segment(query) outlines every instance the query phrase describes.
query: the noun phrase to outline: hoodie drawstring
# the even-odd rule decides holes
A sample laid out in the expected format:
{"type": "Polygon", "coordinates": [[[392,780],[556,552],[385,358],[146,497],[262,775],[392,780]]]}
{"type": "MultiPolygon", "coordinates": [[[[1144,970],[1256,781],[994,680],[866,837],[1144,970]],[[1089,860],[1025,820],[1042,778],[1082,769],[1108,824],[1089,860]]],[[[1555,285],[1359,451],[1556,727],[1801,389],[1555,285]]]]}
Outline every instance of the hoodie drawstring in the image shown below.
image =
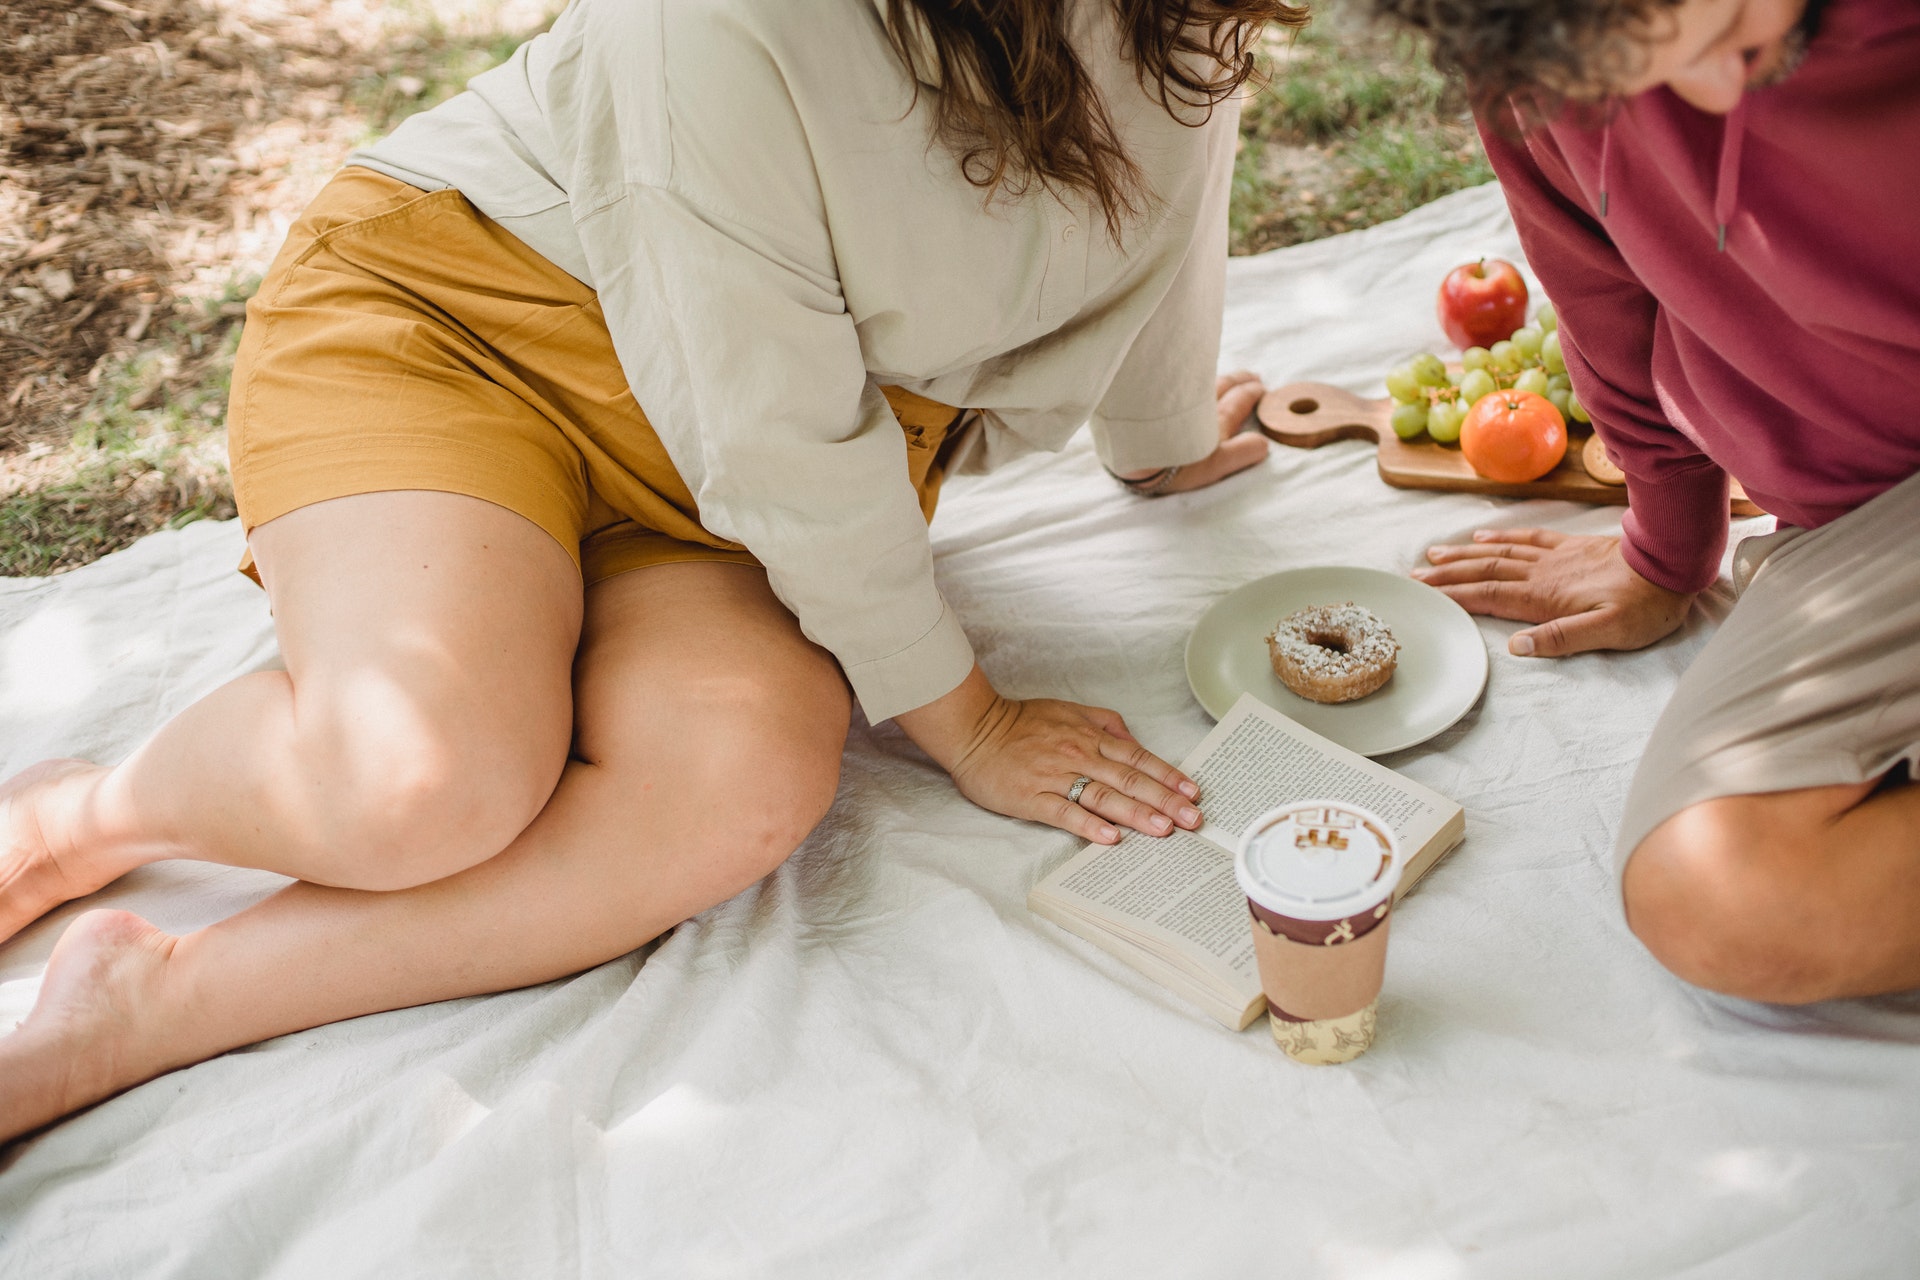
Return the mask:
{"type": "Polygon", "coordinates": [[[1599,199],[1598,204],[1599,216],[1603,219],[1607,217],[1609,204],[1609,180],[1612,118],[1610,113],[1603,126],[1599,165],[1599,199]]]}
{"type": "MultiPolygon", "coordinates": [[[[1747,96],[1743,95],[1739,102],[1724,118],[1722,139],[1716,180],[1713,215],[1716,226],[1717,251],[1725,252],[1729,227],[1738,206],[1742,151],[1744,142],[1747,96]]],[[[1611,114],[1602,127],[1598,181],[1598,211],[1601,218],[1606,218],[1609,212],[1612,127],[1611,114]]],[[[1620,103],[1619,109],[1625,110],[1627,103],[1620,103]]]]}
{"type": "Polygon", "coordinates": [[[1739,102],[1725,118],[1716,185],[1713,213],[1717,228],[1717,247],[1719,252],[1725,252],[1729,224],[1737,208],[1747,97],[1744,93],[1739,102]]]}

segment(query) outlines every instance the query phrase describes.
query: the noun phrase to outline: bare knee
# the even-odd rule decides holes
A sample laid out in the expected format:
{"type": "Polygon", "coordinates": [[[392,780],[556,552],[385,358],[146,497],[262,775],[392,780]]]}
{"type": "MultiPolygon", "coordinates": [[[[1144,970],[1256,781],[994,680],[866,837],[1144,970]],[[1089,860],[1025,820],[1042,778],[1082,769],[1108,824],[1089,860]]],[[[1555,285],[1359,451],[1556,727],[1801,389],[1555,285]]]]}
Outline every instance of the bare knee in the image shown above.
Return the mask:
{"type": "Polygon", "coordinates": [[[697,691],[693,716],[703,728],[687,740],[684,764],[692,790],[714,797],[712,847],[717,856],[716,869],[736,892],[760,879],[790,857],[827,813],[837,792],[850,704],[836,671],[832,683],[814,682],[807,688],[778,687],[770,674],[730,675],[697,691]]]}
{"type": "Polygon", "coordinates": [[[700,673],[650,701],[649,710],[604,708],[584,716],[579,732],[583,757],[620,775],[639,809],[664,833],[671,829],[690,864],[683,871],[706,888],[701,896],[716,903],[753,884],[783,863],[804,841],[831,808],[838,786],[850,701],[835,669],[830,680],[783,681],[777,672],[700,673]]]}
{"type": "Polygon", "coordinates": [[[1632,853],[1622,886],[1629,926],[1656,958],[1675,975],[1702,988],[1743,998],[1786,1004],[1806,1003],[1843,994],[1851,979],[1842,937],[1861,922],[1834,921],[1840,932],[1823,926],[1830,911],[1821,904],[1817,868],[1823,834],[1818,822],[1769,796],[1735,796],[1692,805],[1655,829],[1632,853]]]}
{"type": "Polygon", "coordinates": [[[843,733],[829,745],[817,738],[788,735],[741,750],[738,740],[726,745],[716,739],[706,743],[708,767],[718,795],[732,795],[718,810],[712,846],[721,895],[730,896],[769,875],[799,848],[830,810],[838,787],[843,733]]]}
{"type": "Polygon", "coordinates": [[[314,872],[306,877],[342,887],[390,891],[422,884],[459,872],[499,853],[533,820],[551,794],[565,762],[565,726],[519,737],[487,725],[435,723],[426,718],[388,715],[377,730],[342,731],[338,723],[304,735],[299,749],[304,770],[305,829],[312,834],[314,872]]]}

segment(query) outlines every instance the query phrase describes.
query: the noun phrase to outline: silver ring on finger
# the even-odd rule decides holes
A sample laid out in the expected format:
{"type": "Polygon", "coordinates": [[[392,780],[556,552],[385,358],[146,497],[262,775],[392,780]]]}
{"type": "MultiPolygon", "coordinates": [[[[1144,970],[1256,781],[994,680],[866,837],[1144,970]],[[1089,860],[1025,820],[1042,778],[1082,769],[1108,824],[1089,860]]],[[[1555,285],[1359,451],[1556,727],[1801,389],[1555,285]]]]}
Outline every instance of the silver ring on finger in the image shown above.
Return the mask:
{"type": "Polygon", "coordinates": [[[1076,778],[1066,794],[1067,801],[1071,804],[1078,804],[1081,796],[1093,779],[1083,775],[1076,778]]]}

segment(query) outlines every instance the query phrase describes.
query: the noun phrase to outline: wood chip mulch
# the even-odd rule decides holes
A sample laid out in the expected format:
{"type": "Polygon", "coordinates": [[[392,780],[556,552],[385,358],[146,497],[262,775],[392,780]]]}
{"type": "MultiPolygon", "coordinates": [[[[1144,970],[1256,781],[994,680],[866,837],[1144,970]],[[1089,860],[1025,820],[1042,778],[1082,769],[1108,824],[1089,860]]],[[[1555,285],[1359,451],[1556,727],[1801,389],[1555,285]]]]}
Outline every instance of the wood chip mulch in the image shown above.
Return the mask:
{"type": "MultiPolygon", "coordinates": [[[[0,460],[35,442],[61,443],[87,402],[104,362],[160,335],[185,339],[232,324],[242,305],[219,300],[239,264],[262,263],[309,191],[289,192],[288,185],[315,185],[345,150],[340,104],[356,79],[373,73],[339,34],[309,14],[223,3],[219,9],[190,0],[9,0],[0,56],[0,460]],[[310,177],[298,171],[309,154],[322,155],[310,177]]],[[[194,379],[196,358],[217,342],[187,342],[168,377],[177,384],[194,379]]],[[[169,386],[164,381],[140,393],[149,404],[164,400],[169,386]]]]}

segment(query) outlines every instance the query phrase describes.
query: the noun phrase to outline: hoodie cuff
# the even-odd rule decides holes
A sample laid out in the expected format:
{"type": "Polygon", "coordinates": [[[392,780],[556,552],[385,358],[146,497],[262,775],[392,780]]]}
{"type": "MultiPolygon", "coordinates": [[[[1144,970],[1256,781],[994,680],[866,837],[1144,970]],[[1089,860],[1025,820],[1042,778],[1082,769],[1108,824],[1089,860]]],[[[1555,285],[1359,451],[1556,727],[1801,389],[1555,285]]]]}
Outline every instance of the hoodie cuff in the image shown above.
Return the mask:
{"type": "Polygon", "coordinates": [[[1628,566],[1647,580],[1668,590],[1690,594],[1703,590],[1716,580],[1729,529],[1729,481],[1718,466],[1667,474],[1656,481],[1628,475],[1629,510],[1623,520],[1622,554],[1628,566]]]}

